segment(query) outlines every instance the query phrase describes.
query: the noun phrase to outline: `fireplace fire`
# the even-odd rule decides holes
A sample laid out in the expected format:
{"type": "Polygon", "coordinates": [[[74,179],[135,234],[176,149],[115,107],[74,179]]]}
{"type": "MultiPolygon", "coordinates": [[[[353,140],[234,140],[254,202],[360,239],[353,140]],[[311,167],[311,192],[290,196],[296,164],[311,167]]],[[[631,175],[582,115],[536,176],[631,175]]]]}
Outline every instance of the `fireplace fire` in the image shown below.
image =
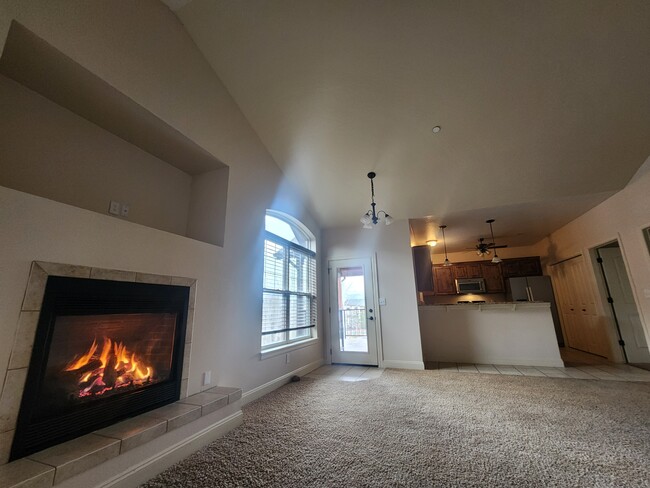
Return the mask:
{"type": "Polygon", "coordinates": [[[154,371],[144,360],[138,357],[133,353],[121,342],[114,341],[104,336],[102,348],[98,351],[98,343],[95,339],[87,352],[72,362],[63,370],[63,374],[68,373],[75,375],[79,389],[77,394],[79,398],[89,396],[96,396],[112,392],[119,388],[135,387],[152,382],[154,371]]]}
{"type": "Polygon", "coordinates": [[[178,400],[180,395],[185,331],[189,294],[188,287],[49,276],[47,284],[12,449],[12,460],[52,445],[91,432],[120,420],[178,400]]]}
{"type": "Polygon", "coordinates": [[[76,402],[89,401],[101,396],[108,396],[133,390],[167,380],[171,371],[176,321],[176,314],[167,313],[149,314],[137,313],[132,314],[83,315],[79,316],[61,316],[56,318],[45,374],[45,382],[41,402],[47,410],[61,410],[76,402]]]}

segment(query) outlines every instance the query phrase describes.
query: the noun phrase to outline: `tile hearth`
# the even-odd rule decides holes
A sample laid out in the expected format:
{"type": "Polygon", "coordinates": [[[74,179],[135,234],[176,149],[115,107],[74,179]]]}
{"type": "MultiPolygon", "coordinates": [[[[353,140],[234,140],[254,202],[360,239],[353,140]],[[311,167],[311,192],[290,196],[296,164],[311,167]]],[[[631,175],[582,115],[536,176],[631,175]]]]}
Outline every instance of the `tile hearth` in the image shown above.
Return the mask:
{"type": "Polygon", "coordinates": [[[241,400],[242,389],[230,387],[215,387],[185,399],[118,423],[109,427],[52,447],[0,467],[0,488],[48,488],[79,474],[108,460],[124,454],[133,449],[218,410],[241,400]]]}

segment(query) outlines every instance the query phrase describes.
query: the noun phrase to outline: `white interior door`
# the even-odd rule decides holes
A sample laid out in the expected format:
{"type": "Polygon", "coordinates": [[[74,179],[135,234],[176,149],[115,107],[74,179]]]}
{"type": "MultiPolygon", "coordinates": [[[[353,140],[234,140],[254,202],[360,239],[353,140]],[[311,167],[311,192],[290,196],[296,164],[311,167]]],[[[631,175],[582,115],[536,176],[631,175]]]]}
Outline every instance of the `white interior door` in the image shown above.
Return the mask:
{"type": "Polygon", "coordinates": [[[371,258],[335,260],[329,261],[330,297],[330,320],[332,359],[332,363],[339,363],[365,365],[378,365],[377,338],[377,310],[374,301],[373,274],[371,258]]]}
{"type": "Polygon", "coordinates": [[[601,258],[606,281],[613,303],[614,310],[622,338],[625,344],[624,348],[628,361],[632,363],[650,363],[650,353],[628,277],[620,248],[598,248],[598,253],[601,258]]]}

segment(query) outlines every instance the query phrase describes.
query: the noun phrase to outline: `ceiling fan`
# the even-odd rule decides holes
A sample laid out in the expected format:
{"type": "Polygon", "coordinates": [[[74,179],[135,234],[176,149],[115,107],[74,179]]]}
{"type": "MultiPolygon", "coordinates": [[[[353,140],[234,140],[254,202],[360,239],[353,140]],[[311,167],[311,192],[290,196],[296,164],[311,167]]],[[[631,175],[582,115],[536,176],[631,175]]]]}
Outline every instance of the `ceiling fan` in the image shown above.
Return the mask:
{"type": "Polygon", "coordinates": [[[472,248],[467,248],[468,250],[472,250],[476,251],[477,255],[482,256],[486,256],[491,254],[491,249],[496,249],[509,247],[506,245],[496,245],[492,242],[489,243],[485,242],[485,238],[481,237],[482,238],[478,238],[478,243],[472,248]]]}
{"type": "Polygon", "coordinates": [[[497,264],[502,262],[497,253],[496,249],[501,248],[507,247],[507,245],[496,245],[494,242],[494,235],[492,225],[495,219],[489,219],[485,221],[490,227],[491,237],[493,242],[489,243],[484,243],[485,239],[481,237],[478,239],[478,243],[474,249],[479,256],[485,256],[490,254],[492,248],[495,250],[494,255],[491,262],[497,264]]]}

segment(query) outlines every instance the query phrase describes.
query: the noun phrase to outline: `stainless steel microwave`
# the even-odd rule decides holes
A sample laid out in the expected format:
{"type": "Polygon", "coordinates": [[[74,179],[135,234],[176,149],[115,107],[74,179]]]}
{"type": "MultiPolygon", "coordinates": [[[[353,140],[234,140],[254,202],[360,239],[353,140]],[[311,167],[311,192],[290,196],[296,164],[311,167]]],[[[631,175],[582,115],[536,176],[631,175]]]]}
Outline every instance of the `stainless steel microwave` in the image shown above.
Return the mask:
{"type": "Polygon", "coordinates": [[[482,278],[464,278],[455,280],[456,286],[456,290],[457,294],[464,294],[485,293],[486,290],[485,285],[485,280],[482,278]]]}

